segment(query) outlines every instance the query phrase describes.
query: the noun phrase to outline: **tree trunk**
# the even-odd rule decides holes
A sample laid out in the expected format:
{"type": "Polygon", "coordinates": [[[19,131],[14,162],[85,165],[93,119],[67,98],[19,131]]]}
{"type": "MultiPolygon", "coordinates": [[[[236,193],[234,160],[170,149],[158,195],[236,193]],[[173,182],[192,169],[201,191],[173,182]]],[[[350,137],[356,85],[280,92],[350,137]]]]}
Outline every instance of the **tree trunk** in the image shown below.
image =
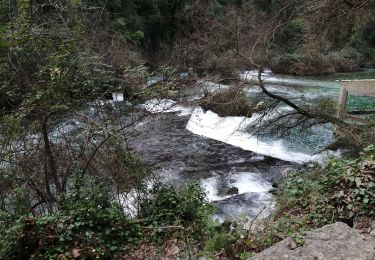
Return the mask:
{"type": "Polygon", "coordinates": [[[48,168],[49,168],[48,174],[47,178],[52,178],[56,187],[57,192],[59,193],[63,192],[63,188],[60,183],[56,165],[50,141],[48,134],[47,121],[49,119],[46,119],[41,122],[41,127],[44,144],[45,152],[47,159],[48,168]]]}

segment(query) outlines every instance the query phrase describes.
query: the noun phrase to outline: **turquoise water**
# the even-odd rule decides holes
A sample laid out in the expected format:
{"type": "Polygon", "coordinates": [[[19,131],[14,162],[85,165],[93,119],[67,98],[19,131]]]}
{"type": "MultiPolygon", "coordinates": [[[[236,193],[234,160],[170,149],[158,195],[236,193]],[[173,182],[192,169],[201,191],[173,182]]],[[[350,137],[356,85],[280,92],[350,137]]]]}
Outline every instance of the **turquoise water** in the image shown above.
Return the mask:
{"type": "MultiPolygon", "coordinates": [[[[333,97],[338,97],[339,90],[340,86],[339,80],[375,79],[375,69],[368,69],[359,72],[345,73],[339,73],[331,75],[314,77],[315,79],[324,81],[326,86],[318,86],[318,91],[324,89],[329,88],[331,93],[332,93],[333,97]]],[[[349,94],[347,102],[347,107],[349,110],[356,109],[375,109],[375,97],[358,97],[350,95],[349,94]]],[[[335,99],[336,102],[339,99],[335,99]]]]}
{"type": "MultiPolygon", "coordinates": [[[[306,77],[274,74],[270,72],[265,74],[263,78],[266,85],[269,91],[288,98],[296,103],[300,105],[306,105],[317,106],[322,99],[328,99],[336,108],[340,91],[340,80],[371,79],[375,79],[375,69],[369,69],[358,72],[350,73],[340,73],[329,75],[306,77]]],[[[329,124],[324,125],[318,125],[304,131],[300,131],[300,129],[293,129],[288,135],[283,137],[283,142],[285,147],[292,151],[303,152],[309,154],[315,154],[333,142],[333,127],[329,124]]],[[[375,97],[359,97],[348,95],[347,110],[375,110],[375,97]]],[[[262,141],[270,141],[281,137],[271,134],[261,137],[262,141]]],[[[250,98],[257,96],[256,92],[249,91],[250,98]]]]}

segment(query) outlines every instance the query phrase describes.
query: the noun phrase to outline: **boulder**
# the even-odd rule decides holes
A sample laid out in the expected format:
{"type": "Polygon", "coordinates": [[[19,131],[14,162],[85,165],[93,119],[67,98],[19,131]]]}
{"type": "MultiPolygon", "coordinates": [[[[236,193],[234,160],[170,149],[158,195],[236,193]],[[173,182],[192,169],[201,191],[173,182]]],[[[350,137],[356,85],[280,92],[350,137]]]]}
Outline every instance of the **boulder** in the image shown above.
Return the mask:
{"type": "Polygon", "coordinates": [[[225,195],[235,195],[239,193],[239,189],[236,187],[232,187],[228,188],[225,192],[225,195]]]}
{"type": "Polygon", "coordinates": [[[355,230],[343,223],[338,222],[307,233],[305,237],[303,246],[297,247],[295,242],[291,238],[287,238],[253,257],[252,260],[280,260],[284,259],[293,260],[371,260],[375,259],[375,239],[366,239],[355,230]]]}

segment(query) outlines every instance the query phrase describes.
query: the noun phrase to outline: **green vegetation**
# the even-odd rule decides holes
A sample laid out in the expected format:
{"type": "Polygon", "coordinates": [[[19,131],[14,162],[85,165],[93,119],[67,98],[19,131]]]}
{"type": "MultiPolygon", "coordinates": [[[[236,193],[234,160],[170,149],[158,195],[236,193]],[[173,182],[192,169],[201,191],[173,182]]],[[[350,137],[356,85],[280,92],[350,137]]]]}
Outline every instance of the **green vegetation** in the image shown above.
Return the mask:
{"type": "Polygon", "coordinates": [[[0,216],[1,225],[0,232],[1,239],[0,244],[0,259],[57,259],[69,259],[73,258],[88,259],[98,258],[112,259],[119,258],[127,252],[144,242],[153,243],[161,246],[165,239],[170,239],[174,237],[193,245],[202,240],[208,234],[208,223],[213,209],[205,200],[205,195],[197,185],[191,185],[178,192],[170,187],[157,186],[140,202],[140,213],[138,217],[132,218],[125,214],[120,204],[112,199],[106,189],[98,185],[95,189],[86,190],[76,193],[68,194],[59,206],[59,211],[53,214],[42,216],[24,216],[15,218],[4,213],[0,216]]]}
{"type": "Polygon", "coordinates": [[[44,216],[13,216],[3,212],[0,216],[1,225],[0,234],[2,238],[0,245],[0,257],[7,259],[32,259],[64,257],[69,258],[78,256],[85,260],[94,257],[114,259],[121,256],[145,243],[161,246],[168,239],[175,238],[191,247],[198,247],[199,251],[185,252],[200,257],[212,257],[218,254],[234,259],[245,259],[258,252],[289,236],[293,238],[297,245],[304,245],[303,235],[309,230],[339,221],[353,225],[357,225],[369,219],[373,219],[375,206],[375,192],[374,173],[375,147],[371,145],[365,148],[358,159],[330,159],[325,167],[318,166],[307,171],[303,166],[299,172],[290,173],[280,186],[276,195],[277,207],[275,211],[270,217],[250,225],[251,229],[245,228],[249,221],[247,218],[233,222],[215,223],[210,220],[213,208],[205,199],[205,195],[198,185],[193,184],[179,191],[158,184],[150,192],[146,192],[140,202],[140,214],[134,218],[129,217],[117,202],[110,196],[111,192],[105,187],[98,184],[95,189],[82,190],[78,193],[68,193],[60,203],[58,212],[44,216]]]}
{"type": "Polygon", "coordinates": [[[308,217],[308,223],[316,227],[339,221],[347,223],[352,226],[354,221],[364,217],[371,218],[374,216],[375,204],[375,195],[374,169],[375,149],[374,145],[370,145],[363,151],[358,159],[331,159],[323,169],[318,169],[305,173],[296,173],[289,175],[282,189],[282,193],[278,197],[281,207],[279,212],[298,212],[302,213],[308,217]]]}
{"type": "Polygon", "coordinates": [[[301,75],[314,75],[327,73],[355,71],[363,67],[370,67],[374,65],[374,33],[373,2],[353,1],[335,1],[331,0],[318,2],[304,1],[224,1],[210,0],[198,5],[193,5],[186,11],[186,18],[196,30],[184,30],[183,43],[179,42],[173,54],[177,61],[194,66],[216,71],[224,75],[228,75],[236,69],[247,69],[261,64],[270,67],[274,72],[301,75]],[[209,28],[209,30],[200,30],[200,28],[209,28]]]}

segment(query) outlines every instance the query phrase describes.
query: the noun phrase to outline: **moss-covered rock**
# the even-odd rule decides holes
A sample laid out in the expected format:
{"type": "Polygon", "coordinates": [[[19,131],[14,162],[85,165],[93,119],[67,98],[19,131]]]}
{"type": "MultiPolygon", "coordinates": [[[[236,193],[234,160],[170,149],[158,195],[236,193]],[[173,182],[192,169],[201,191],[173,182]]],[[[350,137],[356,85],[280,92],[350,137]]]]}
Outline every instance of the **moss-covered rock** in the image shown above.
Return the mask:
{"type": "Polygon", "coordinates": [[[251,110],[252,112],[251,105],[249,99],[245,95],[242,89],[232,87],[227,90],[211,93],[206,95],[198,104],[205,110],[210,110],[216,113],[220,116],[224,117],[225,116],[242,116],[251,117],[251,110]]]}

